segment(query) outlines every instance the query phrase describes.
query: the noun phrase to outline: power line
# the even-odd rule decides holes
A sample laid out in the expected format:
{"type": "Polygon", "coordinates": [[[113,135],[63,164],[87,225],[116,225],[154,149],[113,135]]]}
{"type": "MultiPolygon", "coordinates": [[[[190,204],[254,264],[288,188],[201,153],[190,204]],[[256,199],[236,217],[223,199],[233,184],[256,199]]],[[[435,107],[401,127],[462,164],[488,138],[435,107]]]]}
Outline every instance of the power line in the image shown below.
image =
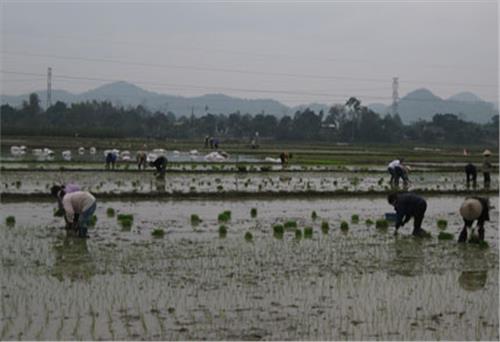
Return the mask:
{"type": "MultiPolygon", "coordinates": [[[[337,58],[333,57],[319,58],[315,56],[299,56],[280,53],[248,51],[243,52],[229,49],[189,47],[183,46],[184,47],[175,46],[170,49],[174,51],[200,51],[204,53],[221,53],[247,57],[251,56],[259,58],[266,58],[296,60],[306,60],[309,62],[313,61],[343,63],[363,64],[367,63],[371,65],[408,65],[398,61],[376,62],[367,59],[337,58]]],[[[151,47],[157,48],[158,44],[150,44],[142,42],[120,41],[106,39],[90,38],[84,36],[50,35],[50,39],[58,39],[76,41],[80,42],[85,41],[94,43],[121,45],[151,47]]],[[[472,66],[468,65],[431,64],[419,64],[420,68],[437,69],[487,69],[486,67],[479,65],[472,66]]],[[[48,38],[48,35],[37,33],[32,32],[28,34],[19,32],[4,32],[3,35],[17,35],[30,37],[35,36],[48,38]]]]}
{"type": "MultiPolygon", "coordinates": [[[[210,67],[205,67],[184,65],[164,64],[147,63],[101,58],[80,57],[33,53],[29,52],[16,52],[4,50],[0,50],[0,54],[7,54],[21,56],[41,57],[65,60],[77,60],[91,62],[109,63],[116,64],[140,66],[147,67],[185,70],[198,71],[203,71],[260,75],[281,77],[298,78],[304,78],[324,80],[338,80],[360,82],[387,83],[387,79],[381,78],[363,78],[347,76],[327,76],[307,74],[288,73],[276,72],[266,72],[255,70],[250,70],[210,67]]],[[[405,84],[422,84],[448,86],[498,88],[498,85],[490,84],[454,83],[414,80],[404,80],[405,84]]]]}

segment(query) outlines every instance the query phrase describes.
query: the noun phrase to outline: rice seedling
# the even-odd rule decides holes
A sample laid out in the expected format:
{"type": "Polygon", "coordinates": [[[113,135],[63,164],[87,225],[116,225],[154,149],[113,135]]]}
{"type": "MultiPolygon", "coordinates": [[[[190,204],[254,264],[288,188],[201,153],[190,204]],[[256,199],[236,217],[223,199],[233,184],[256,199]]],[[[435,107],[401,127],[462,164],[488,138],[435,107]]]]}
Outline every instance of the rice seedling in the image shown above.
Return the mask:
{"type": "Polygon", "coordinates": [[[96,215],[92,215],[89,221],[89,225],[92,227],[95,227],[97,221],[97,217],[96,215]]]}
{"type": "Polygon", "coordinates": [[[15,186],[18,190],[21,186],[22,184],[22,182],[18,180],[18,181],[15,182],[15,186]]]}
{"type": "Polygon", "coordinates": [[[323,234],[328,234],[329,228],[329,223],[326,221],[322,221],[321,225],[321,229],[323,234]]]}
{"type": "Polygon", "coordinates": [[[228,228],[224,225],[220,225],[218,231],[220,239],[221,238],[225,238],[227,234],[228,228]]]}
{"type": "Polygon", "coordinates": [[[221,185],[218,185],[217,188],[218,191],[221,191],[225,188],[221,185]]]}
{"type": "Polygon", "coordinates": [[[134,218],[135,217],[131,214],[118,214],[117,217],[117,219],[120,224],[124,230],[129,230],[132,226],[134,218]]]}
{"type": "Polygon", "coordinates": [[[246,166],[242,165],[238,166],[237,167],[238,172],[246,172],[248,171],[246,166]]]}
{"type": "Polygon", "coordinates": [[[380,186],[383,184],[384,180],[384,178],[380,178],[377,183],[378,183],[379,187],[380,186]]]}
{"type": "Polygon", "coordinates": [[[275,237],[277,237],[281,238],[283,236],[284,232],[284,226],[279,224],[273,226],[273,233],[275,237]]]}
{"type": "Polygon", "coordinates": [[[198,215],[196,214],[192,214],[190,219],[191,223],[193,226],[197,226],[201,221],[202,223],[202,221],[198,215]]]}
{"type": "Polygon", "coordinates": [[[290,221],[292,220],[285,222],[284,224],[284,228],[286,229],[290,229],[297,228],[297,224],[296,221],[290,221]]]}
{"type": "Polygon", "coordinates": [[[351,223],[358,223],[359,221],[359,215],[355,214],[354,213],[351,217],[351,223]]]}
{"type": "Polygon", "coordinates": [[[271,171],[271,167],[267,166],[261,166],[260,169],[261,172],[267,172],[271,171]]]}
{"type": "Polygon", "coordinates": [[[7,226],[14,226],[16,222],[16,220],[14,216],[8,216],[7,218],[6,216],[6,221],[5,221],[7,226]]]}
{"type": "Polygon", "coordinates": [[[115,215],[115,209],[110,207],[108,207],[106,211],[107,216],[110,217],[114,217],[115,215]]]}
{"type": "Polygon", "coordinates": [[[304,230],[304,238],[312,238],[313,234],[313,228],[311,227],[305,227],[304,230]]]}
{"type": "Polygon", "coordinates": [[[245,240],[249,242],[253,240],[253,236],[251,232],[246,232],[244,236],[245,240]]]}
{"type": "Polygon", "coordinates": [[[312,211],[311,216],[312,220],[316,220],[318,216],[316,212],[317,211],[312,211]]]}
{"type": "Polygon", "coordinates": [[[64,215],[64,210],[61,208],[54,208],[54,209],[53,213],[54,217],[63,217],[64,215]]]}
{"type": "Polygon", "coordinates": [[[389,222],[387,220],[383,219],[377,219],[375,223],[375,227],[379,229],[387,229],[389,226],[389,222]]]}
{"type": "Polygon", "coordinates": [[[221,222],[228,222],[231,218],[231,211],[224,211],[218,215],[218,221],[221,222]]]}
{"type": "Polygon", "coordinates": [[[165,231],[164,230],[160,228],[157,228],[153,230],[151,234],[152,234],[153,237],[158,238],[163,238],[165,234],[165,231]]]}
{"type": "Polygon", "coordinates": [[[253,218],[257,217],[257,208],[252,208],[250,212],[251,217],[253,218]]]}
{"type": "Polygon", "coordinates": [[[448,224],[447,220],[443,219],[438,219],[437,222],[437,226],[438,228],[443,230],[447,228],[447,224],[448,224]]]}
{"type": "Polygon", "coordinates": [[[373,220],[370,219],[366,219],[365,224],[369,226],[374,224],[373,220]]]}
{"type": "Polygon", "coordinates": [[[349,226],[348,222],[344,221],[342,221],[340,227],[341,230],[345,232],[348,231],[349,227],[349,226]]]}
{"type": "Polygon", "coordinates": [[[453,234],[445,232],[440,232],[438,236],[438,239],[441,240],[453,240],[454,237],[453,234]]]}
{"type": "Polygon", "coordinates": [[[301,239],[302,237],[302,230],[298,229],[296,229],[295,232],[295,238],[297,239],[301,239]]]}
{"type": "Polygon", "coordinates": [[[485,249],[489,248],[489,245],[487,241],[482,240],[477,244],[479,244],[479,248],[481,249],[485,249]]]}

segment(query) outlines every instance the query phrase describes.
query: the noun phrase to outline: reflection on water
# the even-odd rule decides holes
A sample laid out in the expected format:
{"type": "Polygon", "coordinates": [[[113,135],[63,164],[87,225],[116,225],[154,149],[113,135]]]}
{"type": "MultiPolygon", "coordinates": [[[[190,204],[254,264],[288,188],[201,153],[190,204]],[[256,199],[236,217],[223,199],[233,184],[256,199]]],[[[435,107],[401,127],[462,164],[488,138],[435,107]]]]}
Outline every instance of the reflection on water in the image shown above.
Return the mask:
{"type": "Polygon", "coordinates": [[[461,288],[467,291],[476,291],[481,289],[485,286],[487,279],[487,271],[465,271],[460,274],[458,281],[461,288]]]}
{"type": "Polygon", "coordinates": [[[399,236],[399,235],[395,237],[395,241],[392,247],[393,253],[393,257],[389,264],[390,266],[389,273],[412,277],[423,273],[424,256],[422,243],[422,239],[411,236],[399,236]]]}
{"type": "Polygon", "coordinates": [[[62,281],[66,278],[73,280],[89,280],[96,272],[96,266],[92,259],[87,246],[87,239],[77,238],[69,235],[60,238],[56,240],[53,246],[53,249],[55,253],[55,262],[51,274],[59,280],[62,281]]]}
{"type": "Polygon", "coordinates": [[[161,192],[166,192],[166,176],[164,175],[159,175],[155,177],[155,187],[156,191],[161,192]]]}

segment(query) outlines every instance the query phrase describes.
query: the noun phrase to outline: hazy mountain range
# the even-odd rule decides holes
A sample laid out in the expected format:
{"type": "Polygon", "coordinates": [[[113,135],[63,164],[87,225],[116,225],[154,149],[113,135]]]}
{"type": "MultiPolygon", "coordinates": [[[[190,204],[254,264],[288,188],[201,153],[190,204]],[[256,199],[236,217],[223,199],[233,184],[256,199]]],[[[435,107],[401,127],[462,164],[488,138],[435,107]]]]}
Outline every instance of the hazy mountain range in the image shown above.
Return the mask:
{"type": "MultiPolygon", "coordinates": [[[[67,104],[91,100],[103,101],[107,100],[116,105],[129,106],[141,105],[153,111],[172,112],[178,116],[189,115],[201,116],[207,112],[228,114],[239,110],[243,114],[247,113],[254,114],[262,113],[271,114],[281,117],[285,115],[292,115],[298,110],[309,108],[317,112],[324,110],[326,114],[331,105],[313,103],[292,107],[287,106],[273,99],[243,99],[220,94],[211,94],[195,97],[185,97],[162,94],[146,90],[126,82],[113,82],[79,94],[75,94],[62,90],[52,90],[52,102],[61,101],[67,104]]],[[[467,92],[459,93],[447,99],[442,99],[426,89],[419,89],[409,93],[400,99],[398,111],[403,121],[407,123],[423,119],[430,120],[435,113],[453,113],[469,121],[484,123],[489,121],[493,115],[498,114],[498,107],[494,104],[483,100],[473,93],[467,92]]],[[[23,101],[28,99],[29,94],[12,96],[1,95],[1,104],[9,104],[16,107],[21,105],[23,101]]],[[[383,115],[391,111],[391,106],[380,103],[371,103],[368,107],[383,115]]],[[[46,107],[46,90],[36,91],[40,98],[42,107],[46,107]]]]}

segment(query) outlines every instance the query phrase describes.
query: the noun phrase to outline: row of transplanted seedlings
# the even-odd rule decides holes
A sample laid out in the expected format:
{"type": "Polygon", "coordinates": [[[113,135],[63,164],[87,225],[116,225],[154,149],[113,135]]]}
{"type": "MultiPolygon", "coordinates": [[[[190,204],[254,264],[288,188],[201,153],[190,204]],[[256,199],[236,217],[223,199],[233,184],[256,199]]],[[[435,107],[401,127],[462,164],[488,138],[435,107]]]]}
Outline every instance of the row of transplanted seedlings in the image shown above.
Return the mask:
{"type": "MultiPolygon", "coordinates": [[[[237,175],[196,175],[167,174],[165,180],[157,179],[151,176],[149,180],[144,180],[144,176],[140,174],[119,175],[115,174],[103,174],[96,183],[96,175],[82,172],[69,175],[55,173],[49,176],[53,178],[53,182],[46,182],[47,177],[45,173],[39,177],[23,177],[17,174],[4,173],[2,191],[9,192],[32,192],[47,191],[53,183],[59,182],[61,178],[70,179],[77,182],[83,187],[95,193],[114,191],[122,192],[131,191],[143,192],[156,191],[181,192],[212,192],[235,191],[251,192],[274,191],[334,191],[338,190],[349,191],[371,191],[389,190],[388,178],[366,175],[349,176],[345,174],[331,175],[320,174],[292,175],[278,175],[274,176],[258,175],[252,177],[237,175]]],[[[436,174],[423,176],[414,180],[410,189],[433,190],[463,190],[466,186],[461,174],[436,174]]],[[[491,187],[496,188],[495,180],[491,187]]]]}
{"type": "MultiPolygon", "coordinates": [[[[4,327],[2,339],[23,337],[34,339],[55,338],[120,339],[146,336],[153,338],[224,337],[227,332],[243,331],[252,326],[261,326],[259,333],[269,337],[297,337],[315,336],[319,339],[413,338],[452,339],[449,337],[494,338],[497,333],[494,326],[488,325],[477,331],[461,321],[476,320],[479,312],[483,314],[487,323],[494,322],[496,308],[492,309],[488,293],[482,293],[471,302],[448,300],[456,295],[456,278],[433,273],[415,278],[399,278],[392,280],[382,272],[365,273],[363,264],[357,265],[353,260],[360,260],[356,255],[339,259],[337,250],[353,250],[360,241],[342,240],[338,246],[325,246],[314,244],[274,244],[272,239],[265,243],[230,246],[222,249],[213,244],[169,243],[168,248],[152,245],[118,249],[104,257],[98,246],[94,247],[90,261],[97,267],[88,277],[75,282],[46,275],[54,269],[30,268],[38,260],[48,260],[48,266],[55,263],[48,248],[48,239],[41,240],[22,227],[17,227],[8,234],[5,243],[13,247],[2,254],[2,260],[11,256],[18,265],[13,271],[8,269],[9,297],[2,296],[3,317],[15,313],[4,327]],[[108,272],[100,276],[103,264],[112,264],[108,272]],[[438,322],[448,319],[452,322],[447,326],[438,322]],[[283,316],[288,310],[293,310],[295,314],[283,316]],[[268,319],[260,320],[261,315],[268,315],[268,319]],[[387,302],[399,304],[387,307],[387,302]],[[343,242],[352,244],[349,249],[343,242]]],[[[231,221],[231,212],[221,212],[217,220],[224,222],[231,221]]],[[[250,209],[250,216],[254,218],[259,214],[250,209]]],[[[62,272],[72,276],[70,267],[62,272]]],[[[311,220],[320,219],[311,212],[311,220]]],[[[351,217],[351,221],[360,221],[359,217],[351,217]]],[[[292,229],[298,224],[286,223],[292,229]]],[[[367,254],[363,262],[372,260],[367,254]]]]}

